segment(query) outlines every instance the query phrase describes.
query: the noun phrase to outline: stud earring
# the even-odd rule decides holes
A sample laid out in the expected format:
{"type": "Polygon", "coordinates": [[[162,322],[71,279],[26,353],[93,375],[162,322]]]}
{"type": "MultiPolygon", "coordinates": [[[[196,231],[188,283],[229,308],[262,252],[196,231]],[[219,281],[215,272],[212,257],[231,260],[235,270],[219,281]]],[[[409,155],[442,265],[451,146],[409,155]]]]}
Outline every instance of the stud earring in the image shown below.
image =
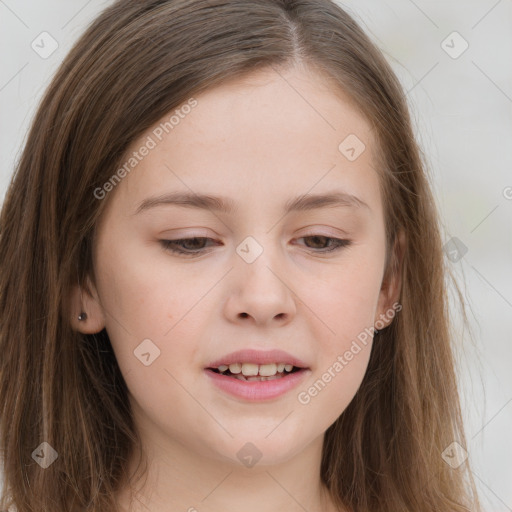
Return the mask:
{"type": "Polygon", "coordinates": [[[78,320],[81,321],[85,321],[87,318],[87,314],[84,312],[80,312],[82,313],[78,316],[78,320]]]}

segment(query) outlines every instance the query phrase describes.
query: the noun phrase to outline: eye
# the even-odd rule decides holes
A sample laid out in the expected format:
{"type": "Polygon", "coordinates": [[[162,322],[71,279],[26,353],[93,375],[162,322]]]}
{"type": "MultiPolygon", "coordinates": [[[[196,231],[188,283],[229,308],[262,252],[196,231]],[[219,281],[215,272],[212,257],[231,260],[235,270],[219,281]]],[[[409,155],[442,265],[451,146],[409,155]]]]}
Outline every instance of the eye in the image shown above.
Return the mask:
{"type": "Polygon", "coordinates": [[[188,238],[172,240],[159,240],[164,249],[174,253],[185,255],[191,255],[203,253],[204,245],[203,241],[213,241],[213,239],[205,237],[195,237],[191,238],[188,238]],[[201,243],[197,243],[198,240],[201,243]]]}
{"type": "Polygon", "coordinates": [[[326,253],[340,250],[341,249],[350,245],[352,241],[345,239],[340,239],[323,235],[317,234],[312,234],[299,238],[298,240],[302,239],[307,240],[309,239],[313,241],[313,245],[324,245],[329,242],[332,242],[330,248],[323,248],[313,247],[314,252],[326,253]]]}

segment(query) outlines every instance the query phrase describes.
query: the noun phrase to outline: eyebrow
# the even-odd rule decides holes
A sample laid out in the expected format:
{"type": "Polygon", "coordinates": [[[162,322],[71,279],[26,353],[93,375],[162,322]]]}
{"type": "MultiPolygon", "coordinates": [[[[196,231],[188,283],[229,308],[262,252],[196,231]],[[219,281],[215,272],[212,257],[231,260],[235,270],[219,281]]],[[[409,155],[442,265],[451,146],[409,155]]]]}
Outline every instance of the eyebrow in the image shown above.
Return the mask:
{"type": "MultiPolygon", "coordinates": [[[[137,208],[135,214],[160,206],[169,205],[210,210],[228,214],[236,213],[238,210],[236,203],[230,198],[205,194],[200,194],[184,192],[174,192],[159,196],[151,197],[142,201],[137,208]]],[[[363,208],[371,210],[367,203],[356,196],[342,191],[337,191],[327,194],[307,194],[293,198],[285,204],[283,213],[298,212],[308,211],[328,207],[340,207],[363,208]]]]}

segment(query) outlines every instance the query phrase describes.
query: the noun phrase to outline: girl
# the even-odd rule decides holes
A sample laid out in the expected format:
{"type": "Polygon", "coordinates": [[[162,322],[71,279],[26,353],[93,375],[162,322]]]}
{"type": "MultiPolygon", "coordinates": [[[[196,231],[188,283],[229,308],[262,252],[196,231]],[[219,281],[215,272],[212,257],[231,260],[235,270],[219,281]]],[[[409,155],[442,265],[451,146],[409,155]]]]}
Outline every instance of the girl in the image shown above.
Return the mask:
{"type": "Polygon", "coordinates": [[[2,209],[0,255],[0,429],[5,486],[0,509],[27,511],[279,511],[436,512],[480,510],[469,467],[450,342],[443,254],[437,213],[400,85],[381,54],[349,15],[330,0],[119,0],[97,17],[65,59],[42,101],[2,209]]]}

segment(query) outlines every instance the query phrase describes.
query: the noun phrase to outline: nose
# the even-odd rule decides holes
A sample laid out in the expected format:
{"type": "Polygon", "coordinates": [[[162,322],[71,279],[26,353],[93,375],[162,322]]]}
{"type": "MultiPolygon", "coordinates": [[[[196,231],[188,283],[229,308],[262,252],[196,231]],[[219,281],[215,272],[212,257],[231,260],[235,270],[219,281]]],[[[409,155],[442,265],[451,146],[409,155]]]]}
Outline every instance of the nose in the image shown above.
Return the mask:
{"type": "Polygon", "coordinates": [[[277,257],[272,257],[269,250],[265,249],[256,260],[250,263],[236,255],[235,267],[228,278],[228,296],[225,306],[225,313],[231,322],[250,322],[262,326],[268,326],[278,323],[282,325],[289,323],[296,313],[296,296],[289,275],[284,266],[277,263],[277,257]]]}

